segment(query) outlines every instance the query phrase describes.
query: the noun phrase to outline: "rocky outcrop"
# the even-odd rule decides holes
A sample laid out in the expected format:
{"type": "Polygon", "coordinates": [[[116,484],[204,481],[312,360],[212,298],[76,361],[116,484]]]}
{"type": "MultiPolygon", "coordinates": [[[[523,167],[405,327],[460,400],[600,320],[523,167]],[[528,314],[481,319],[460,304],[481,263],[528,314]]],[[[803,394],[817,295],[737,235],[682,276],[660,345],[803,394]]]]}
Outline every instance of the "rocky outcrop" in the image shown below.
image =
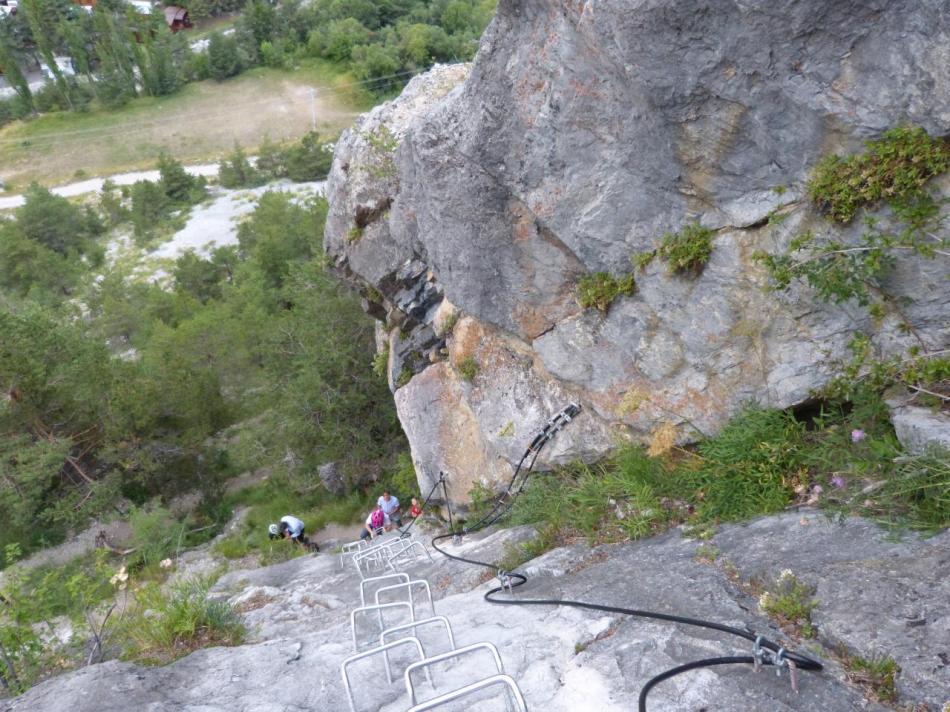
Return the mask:
{"type": "Polygon", "coordinates": [[[897,437],[906,450],[914,454],[922,454],[933,448],[942,448],[950,452],[950,414],[914,404],[905,399],[893,399],[887,402],[891,409],[891,418],[897,437]]]}
{"type": "MultiPolygon", "coordinates": [[[[860,150],[863,140],[902,123],[922,126],[933,135],[950,134],[950,13],[941,1],[731,2],[501,0],[473,67],[443,67],[413,80],[401,98],[370,113],[339,141],[329,184],[328,253],[342,272],[361,285],[391,337],[390,382],[423,481],[449,466],[464,483],[507,475],[526,438],[568,398],[586,405],[583,428],[569,429],[543,463],[603,455],[621,437],[645,438],[663,422],[678,426],[680,441],[716,431],[747,400],[785,408],[803,403],[837,372],[854,332],[865,332],[881,354],[899,353],[914,345],[937,351],[950,343],[950,296],[945,263],[914,257],[901,257],[886,287],[901,307],[875,321],[856,304],[824,305],[802,284],[783,294],[769,293],[767,274],[751,256],[758,251],[777,252],[806,229],[847,242],[857,238],[864,226],[834,227],[802,199],[809,170],[827,152],[860,150]],[[694,220],[716,231],[711,259],[700,275],[671,275],[658,259],[636,275],[636,293],[616,300],[606,315],[578,306],[573,293],[579,277],[592,271],[633,272],[630,256],[652,250],[659,237],[694,220]],[[470,321],[461,331],[441,335],[434,323],[447,301],[470,321]],[[415,276],[411,287],[395,278],[407,264],[415,276]]],[[[937,189],[950,196],[946,179],[937,189]]]]}
{"type": "MultiPolygon", "coordinates": [[[[705,668],[664,681],[650,694],[648,710],[691,712],[698,710],[884,711],[846,678],[843,657],[891,657],[901,669],[896,681],[901,708],[941,710],[950,689],[950,540],[947,533],[930,539],[898,540],[864,520],[850,519],[838,524],[809,511],[723,527],[709,542],[694,541],[675,531],[646,541],[588,547],[580,543],[556,549],[523,566],[530,583],[514,592],[513,598],[561,598],[691,616],[754,631],[823,660],[823,673],[799,673],[800,693],[792,691],[788,678],[742,665],[705,668]],[[785,634],[761,612],[748,582],[775,578],[785,568],[814,590],[816,638],[805,642],[785,634]]],[[[163,668],[148,668],[113,661],[45,681],[17,699],[0,701],[1,712],[124,712],[128,710],[226,712],[349,709],[340,680],[340,663],[354,651],[348,613],[359,604],[359,579],[354,569],[341,570],[335,556],[316,555],[257,570],[231,572],[217,583],[214,594],[237,604],[252,630],[249,645],[201,650],[163,668]]],[[[751,643],[715,631],[562,606],[497,606],[483,601],[485,570],[436,557],[435,563],[415,563],[411,574],[431,582],[437,613],[449,617],[459,646],[487,640],[498,646],[506,672],[517,680],[531,710],[629,712],[642,686],[656,674],[693,660],[726,655],[751,655],[751,643]]],[[[387,684],[380,658],[351,667],[359,712],[398,712],[410,707],[400,674],[411,657],[393,654],[395,683],[387,684]]],[[[532,532],[521,528],[468,537],[451,552],[484,561],[498,561],[507,546],[526,539],[532,532]]],[[[424,688],[424,699],[493,671],[474,655],[467,664],[433,670],[434,689],[424,688]]],[[[358,633],[364,649],[378,637],[373,618],[362,621],[358,633]]],[[[441,652],[446,643],[433,633],[419,629],[427,653],[441,652]]]]}

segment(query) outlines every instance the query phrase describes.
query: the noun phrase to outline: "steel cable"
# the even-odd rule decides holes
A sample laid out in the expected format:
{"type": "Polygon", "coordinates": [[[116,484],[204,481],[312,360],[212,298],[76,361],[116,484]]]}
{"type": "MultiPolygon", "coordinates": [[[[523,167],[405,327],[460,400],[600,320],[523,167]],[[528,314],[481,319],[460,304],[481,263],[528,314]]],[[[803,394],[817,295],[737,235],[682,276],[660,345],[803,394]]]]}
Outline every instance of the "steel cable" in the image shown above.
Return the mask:
{"type": "MultiPolygon", "coordinates": [[[[789,667],[795,684],[795,670],[822,671],[822,663],[802,654],[786,650],[777,643],[753,632],[727,625],[701,619],[643,610],[563,599],[547,599],[499,598],[506,591],[514,597],[514,590],[528,582],[524,573],[503,571],[493,564],[449,553],[438,546],[438,542],[457,536],[456,531],[434,536],[430,542],[434,549],[449,559],[495,571],[501,584],[485,593],[483,598],[490,603],[500,605],[542,605],[565,606],[651,619],[714,630],[743,638],[754,643],[754,654],[750,656],[727,656],[693,661],[662,672],[649,680],[641,690],[638,701],[639,712],[647,712],[646,702],[649,692],[658,684],[672,677],[699,668],[730,664],[751,664],[789,667]]],[[[570,405],[551,419],[541,432],[531,443],[519,462],[504,492],[490,512],[482,517],[473,526],[463,528],[461,534],[473,533],[494,524],[510,511],[527,482],[539,454],[549,440],[580,411],[578,406],[570,405]],[[519,485],[514,486],[529,455],[531,459],[519,485]]],[[[440,483],[445,476],[440,472],[440,483]]]]}

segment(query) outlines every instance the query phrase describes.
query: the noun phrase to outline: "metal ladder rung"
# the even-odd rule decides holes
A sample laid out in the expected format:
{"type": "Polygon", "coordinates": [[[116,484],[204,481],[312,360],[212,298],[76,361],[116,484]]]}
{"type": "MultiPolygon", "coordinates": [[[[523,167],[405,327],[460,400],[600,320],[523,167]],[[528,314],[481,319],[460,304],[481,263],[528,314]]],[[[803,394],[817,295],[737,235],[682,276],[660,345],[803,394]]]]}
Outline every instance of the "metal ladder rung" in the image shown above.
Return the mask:
{"type": "Polygon", "coordinates": [[[506,674],[498,674],[444,694],[411,707],[407,712],[424,712],[478,691],[495,685],[504,684],[511,693],[520,712],[527,712],[527,707],[522,694],[515,680],[506,674]]]}

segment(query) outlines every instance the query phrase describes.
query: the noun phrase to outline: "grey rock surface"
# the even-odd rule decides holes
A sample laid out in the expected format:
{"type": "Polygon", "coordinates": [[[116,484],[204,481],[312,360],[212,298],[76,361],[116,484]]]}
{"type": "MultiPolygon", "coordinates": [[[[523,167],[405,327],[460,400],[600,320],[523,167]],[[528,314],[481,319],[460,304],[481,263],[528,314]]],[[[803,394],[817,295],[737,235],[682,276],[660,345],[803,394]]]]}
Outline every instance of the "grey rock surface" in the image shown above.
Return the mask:
{"type": "MultiPolygon", "coordinates": [[[[657,686],[648,698],[651,711],[694,712],[699,709],[831,711],[884,710],[847,681],[832,651],[842,644],[854,654],[888,653],[901,666],[899,703],[941,709],[950,691],[948,532],[931,539],[895,539],[871,524],[854,518],[838,524],[806,511],[722,527],[711,542],[721,551],[715,565],[697,559],[700,543],[675,531],[646,541],[588,547],[580,543],[548,552],[520,568],[531,578],[511,599],[563,598],[702,618],[756,632],[825,662],[823,673],[800,674],[800,694],[793,693],[786,676],[753,672],[748,665],[707,668],[673,678],[657,686]],[[776,574],[785,568],[815,587],[817,641],[791,639],[761,612],[744,582],[776,574]]],[[[113,661],[56,677],[12,700],[0,701],[2,712],[116,712],[130,710],[208,712],[295,712],[348,709],[340,679],[340,663],[353,652],[348,613],[359,604],[358,578],[352,568],[341,569],[335,556],[317,555],[254,571],[235,571],[220,579],[214,591],[239,606],[252,630],[251,642],[240,647],[204,649],[163,668],[146,668],[113,661]]],[[[483,592],[496,584],[491,572],[437,557],[432,564],[423,559],[410,567],[411,575],[428,579],[436,599],[436,612],[450,618],[459,646],[487,640],[498,646],[506,671],[517,679],[531,710],[621,712],[631,710],[643,684],[656,673],[698,658],[751,654],[749,642],[711,630],[564,606],[497,606],[483,601],[483,592]]],[[[397,682],[387,685],[380,660],[351,667],[358,710],[393,712],[409,707],[399,674],[411,658],[393,654],[397,682]]],[[[471,558],[497,562],[510,546],[534,536],[528,527],[471,535],[459,545],[446,544],[447,550],[471,558]]],[[[489,660],[473,657],[466,664],[434,669],[434,691],[422,685],[422,698],[490,673],[489,660]]],[[[367,649],[378,635],[372,616],[358,622],[358,646],[367,649]]],[[[435,632],[419,634],[429,653],[445,649],[435,632]]],[[[499,707],[484,700],[454,709],[489,710],[499,707]]]]}
{"type": "Polygon", "coordinates": [[[904,402],[891,402],[891,418],[897,437],[906,450],[915,454],[920,454],[937,447],[950,451],[950,417],[947,413],[909,404],[904,402]]]}
{"type": "Polygon", "coordinates": [[[329,462],[318,467],[318,475],[325,488],[330,492],[338,496],[344,495],[346,489],[346,485],[339,467],[336,462],[329,462]]]}
{"type": "MultiPolygon", "coordinates": [[[[768,276],[753,256],[759,250],[776,253],[806,229],[846,243],[860,238],[861,216],[849,227],[834,226],[808,206],[804,186],[812,167],[826,153],[859,151],[863,141],[899,124],[920,125],[934,135],[950,134],[950,9],[944,1],[806,0],[797,3],[604,0],[596,3],[502,0],[471,69],[442,67],[411,83],[402,97],[370,113],[341,139],[327,187],[331,205],[325,248],[343,275],[377,292],[387,308],[387,323],[408,333],[429,328],[441,295],[476,324],[480,338],[461,345],[455,332],[447,334],[448,361],[400,352],[390,379],[407,433],[417,469],[430,475],[452,461],[461,480],[505,480],[520,453],[497,433],[511,420],[521,441],[522,429],[563,408],[562,396],[584,404],[588,427],[564,431],[562,449],[539,463],[601,457],[623,436],[645,440],[656,427],[672,422],[682,443],[718,429],[747,401],[785,408],[805,402],[851,358],[847,346],[855,332],[867,333],[879,355],[901,354],[914,344],[936,352],[950,345],[950,290],[945,259],[900,258],[884,286],[903,306],[876,322],[854,303],[824,304],[802,283],[781,294],[767,292],[768,276]],[[579,276],[593,271],[631,272],[630,256],[653,249],[660,236],[694,221],[716,230],[711,260],[698,277],[672,276],[658,259],[636,275],[637,291],[615,302],[606,316],[578,307],[573,292],[579,276]],[[407,264],[424,264],[427,296],[406,310],[406,287],[395,287],[392,276],[407,264]],[[423,418],[454,422],[462,412],[470,457],[456,457],[449,427],[440,436],[423,418]],[[481,367],[474,381],[460,385],[455,371],[461,358],[473,358],[481,367]],[[501,344],[518,355],[520,368],[496,368],[492,357],[501,344]],[[786,217],[781,223],[767,220],[779,208],[786,217]],[[451,408],[429,396],[445,393],[451,408]]],[[[945,176],[934,189],[950,197],[950,183],[945,176]]]]}

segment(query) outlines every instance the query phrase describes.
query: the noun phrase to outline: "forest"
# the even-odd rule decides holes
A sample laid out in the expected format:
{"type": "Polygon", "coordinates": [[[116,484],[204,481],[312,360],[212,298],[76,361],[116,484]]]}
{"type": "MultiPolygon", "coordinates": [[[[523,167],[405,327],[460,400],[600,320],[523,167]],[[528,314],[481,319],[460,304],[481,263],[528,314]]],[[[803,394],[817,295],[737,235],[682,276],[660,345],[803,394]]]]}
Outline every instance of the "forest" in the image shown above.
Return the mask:
{"type": "Polygon", "coordinates": [[[493,0],[392,0],[383,3],[364,0],[316,0],[308,3],[292,0],[276,6],[264,0],[212,2],[204,0],[182,3],[197,18],[240,12],[229,30],[214,32],[202,40],[191,42],[189,32],[171,33],[159,6],[146,16],[122,0],[101,0],[90,13],[67,0],[24,0],[16,14],[0,19],[0,66],[16,95],[0,102],[0,125],[40,113],[61,110],[87,111],[94,106],[119,107],[137,96],[164,96],[177,92],[185,83],[212,78],[221,82],[254,66],[287,67],[306,58],[321,58],[349,71],[372,92],[383,95],[399,89],[409,77],[436,62],[471,60],[480,36],[495,10],[493,0]],[[43,64],[54,77],[39,89],[32,89],[26,75],[43,64]],[[68,68],[55,59],[69,58],[68,68]]]}

